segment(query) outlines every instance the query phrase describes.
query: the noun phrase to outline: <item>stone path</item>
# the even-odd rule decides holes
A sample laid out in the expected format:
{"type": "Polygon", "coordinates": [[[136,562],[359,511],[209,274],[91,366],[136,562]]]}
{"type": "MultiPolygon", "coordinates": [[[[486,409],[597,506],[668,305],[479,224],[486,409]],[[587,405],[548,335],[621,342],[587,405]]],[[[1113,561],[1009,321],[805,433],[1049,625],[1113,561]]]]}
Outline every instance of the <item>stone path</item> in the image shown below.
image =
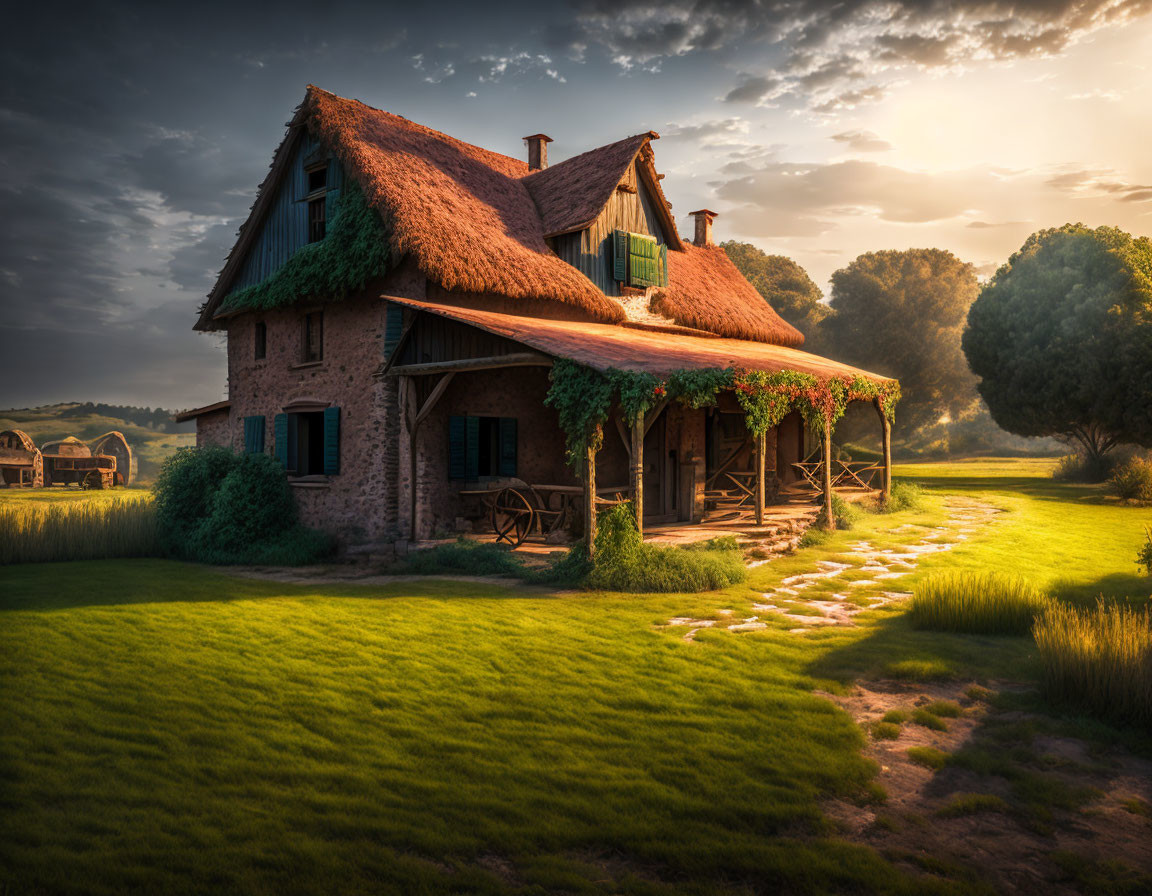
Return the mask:
{"type": "MultiPolygon", "coordinates": [[[[980,500],[950,495],[944,502],[949,515],[945,525],[933,527],[905,523],[893,531],[919,539],[899,548],[879,549],[864,540],[849,544],[845,552],[851,558],[849,562],[817,561],[816,570],[783,578],[779,587],[751,607],[760,614],[773,614],[798,625],[789,632],[800,633],[822,626],[855,626],[855,615],[911,597],[910,592],[889,589],[894,581],[916,570],[922,557],[953,549],[1003,512],[999,509],[980,500]],[[804,600],[805,592],[816,587],[821,588],[821,596],[804,600]],[[827,594],[827,586],[836,579],[844,579],[842,586],[827,594]],[[866,578],[847,578],[861,572],[866,578]]],[[[758,615],[738,620],[714,620],[674,617],[666,625],[687,627],[686,640],[693,640],[699,629],[719,627],[738,633],[768,628],[758,615]]],[[[731,616],[733,611],[727,610],[720,615],[731,616]]]]}

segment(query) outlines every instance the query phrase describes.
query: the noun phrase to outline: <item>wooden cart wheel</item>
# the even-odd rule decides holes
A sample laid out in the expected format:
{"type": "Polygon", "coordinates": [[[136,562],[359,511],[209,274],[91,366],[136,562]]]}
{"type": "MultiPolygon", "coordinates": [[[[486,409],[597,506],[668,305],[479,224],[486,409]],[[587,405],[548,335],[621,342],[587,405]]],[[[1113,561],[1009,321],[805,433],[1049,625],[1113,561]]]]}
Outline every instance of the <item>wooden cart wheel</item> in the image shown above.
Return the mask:
{"type": "Polygon", "coordinates": [[[80,487],[83,489],[103,489],[104,485],[103,477],[99,471],[90,471],[80,480],[80,487]]]}
{"type": "Polygon", "coordinates": [[[497,495],[492,506],[491,521],[498,541],[508,541],[515,547],[520,546],[532,530],[535,514],[533,507],[525,496],[514,488],[504,488],[497,495]]]}

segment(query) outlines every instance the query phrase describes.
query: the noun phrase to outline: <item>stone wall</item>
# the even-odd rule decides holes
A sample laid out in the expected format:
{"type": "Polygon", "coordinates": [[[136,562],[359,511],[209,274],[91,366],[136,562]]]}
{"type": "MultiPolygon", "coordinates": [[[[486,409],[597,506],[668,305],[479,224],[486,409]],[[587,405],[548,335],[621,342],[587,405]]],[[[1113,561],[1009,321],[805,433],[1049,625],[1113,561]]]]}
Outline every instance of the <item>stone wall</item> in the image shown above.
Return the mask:
{"type": "Polygon", "coordinates": [[[225,408],[201,415],[196,418],[196,447],[217,446],[232,447],[231,418],[229,409],[225,408]]]}

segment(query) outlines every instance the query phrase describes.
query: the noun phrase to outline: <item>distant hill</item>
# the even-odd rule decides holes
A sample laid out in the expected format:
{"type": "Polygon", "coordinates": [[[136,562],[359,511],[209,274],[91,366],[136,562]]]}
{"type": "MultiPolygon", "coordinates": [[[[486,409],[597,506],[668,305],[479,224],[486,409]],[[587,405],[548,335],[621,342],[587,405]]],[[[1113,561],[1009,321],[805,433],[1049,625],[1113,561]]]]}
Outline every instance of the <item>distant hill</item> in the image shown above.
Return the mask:
{"type": "Polygon", "coordinates": [[[76,402],[21,409],[0,410],[0,430],[17,429],[25,431],[37,445],[71,436],[88,441],[113,430],[122,432],[134,452],[138,465],[138,481],[147,484],[155,478],[163,461],[180,447],[189,447],[195,444],[195,423],[176,424],[171,420],[173,412],[165,409],[76,402]]]}

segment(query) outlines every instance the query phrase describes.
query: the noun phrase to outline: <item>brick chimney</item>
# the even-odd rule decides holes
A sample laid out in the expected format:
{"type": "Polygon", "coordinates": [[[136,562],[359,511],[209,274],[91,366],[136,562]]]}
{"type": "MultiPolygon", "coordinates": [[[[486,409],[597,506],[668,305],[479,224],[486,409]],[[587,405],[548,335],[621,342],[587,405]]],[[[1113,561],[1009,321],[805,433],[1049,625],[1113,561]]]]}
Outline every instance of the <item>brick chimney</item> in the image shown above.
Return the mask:
{"type": "Polygon", "coordinates": [[[694,244],[701,247],[714,245],[712,237],[712,222],[718,214],[706,208],[689,213],[695,220],[695,231],[694,244]]]}
{"type": "Polygon", "coordinates": [[[553,142],[551,138],[543,134],[535,134],[523,138],[528,144],[528,164],[531,171],[542,170],[548,166],[547,155],[547,144],[553,142]]]}

